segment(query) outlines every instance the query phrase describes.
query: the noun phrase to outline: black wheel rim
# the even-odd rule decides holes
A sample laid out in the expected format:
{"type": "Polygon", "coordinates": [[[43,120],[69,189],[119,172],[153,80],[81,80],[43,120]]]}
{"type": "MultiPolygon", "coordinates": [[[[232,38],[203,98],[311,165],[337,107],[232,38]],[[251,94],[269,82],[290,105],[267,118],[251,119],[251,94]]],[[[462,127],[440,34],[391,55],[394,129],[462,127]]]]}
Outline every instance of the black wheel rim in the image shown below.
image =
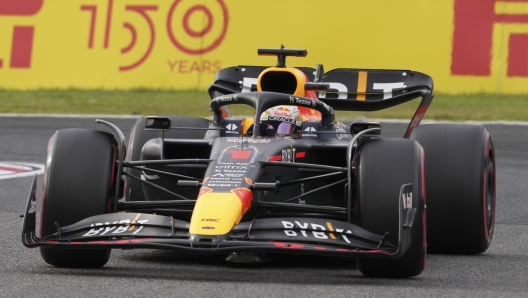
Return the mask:
{"type": "Polygon", "coordinates": [[[486,216],[487,232],[491,239],[491,235],[493,227],[494,202],[495,188],[494,169],[493,162],[490,158],[487,163],[486,180],[487,185],[486,186],[486,216]]]}

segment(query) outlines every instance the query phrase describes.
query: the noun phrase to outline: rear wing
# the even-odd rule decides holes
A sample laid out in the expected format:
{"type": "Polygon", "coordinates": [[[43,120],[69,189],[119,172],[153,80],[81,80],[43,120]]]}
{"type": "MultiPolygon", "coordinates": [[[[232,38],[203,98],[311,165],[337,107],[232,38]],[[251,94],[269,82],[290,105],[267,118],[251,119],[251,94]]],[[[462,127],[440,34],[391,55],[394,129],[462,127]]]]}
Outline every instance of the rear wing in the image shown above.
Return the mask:
{"type": "Polygon", "coordinates": [[[431,77],[423,73],[407,70],[377,70],[355,69],[334,69],[324,74],[324,82],[330,85],[328,92],[319,92],[319,99],[333,107],[337,110],[358,111],[372,111],[384,109],[424,95],[427,93],[432,93],[433,87],[433,81],[431,77]]]}
{"type": "MultiPolygon", "coordinates": [[[[229,89],[230,93],[220,92],[224,94],[239,93],[257,91],[257,79],[261,72],[270,67],[268,66],[235,66],[222,69],[216,73],[214,84],[210,86],[209,91],[211,99],[220,95],[221,94],[212,94],[211,87],[217,85],[229,89]]],[[[314,78],[315,69],[308,67],[296,67],[308,76],[310,83],[314,78]]]]}
{"type": "MultiPolygon", "coordinates": [[[[411,121],[405,137],[409,136],[413,128],[419,124],[433,98],[432,93],[434,86],[433,79],[424,73],[407,70],[391,70],[357,69],[340,68],[325,72],[320,83],[329,84],[329,91],[319,91],[318,96],[319,100],[331,106],[334,110],[349,111],[376,111],[389,108],[407,102],[421,96],[422,101],[411,121]]],[[[208,90],[211,98],[224,94],[240,93],[256,91],[257,79],[260,73],[269,67],[263,66],[237,66],[223,69],[217,73],[214,84],[209,86],[208,90]]],[[[315,80],[316,69],[307,67],[296,68],[303,71],[311,82],[315,80]]]]}

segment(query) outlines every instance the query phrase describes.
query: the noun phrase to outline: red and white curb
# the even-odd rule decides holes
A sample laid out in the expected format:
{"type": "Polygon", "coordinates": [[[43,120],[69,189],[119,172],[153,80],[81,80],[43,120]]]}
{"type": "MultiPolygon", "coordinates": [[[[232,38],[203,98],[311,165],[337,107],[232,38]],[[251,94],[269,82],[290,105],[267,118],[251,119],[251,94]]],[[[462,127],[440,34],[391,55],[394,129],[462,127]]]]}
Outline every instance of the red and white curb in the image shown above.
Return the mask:
{"type": "Polygon", "coordinates": [[[44,173],[45,166],[43,164],[39,164],[22,162],[6,162],[0,161],[0,180],[7,179],[15,178],[32,176],[36,174],[39,175],[44,173]]]}

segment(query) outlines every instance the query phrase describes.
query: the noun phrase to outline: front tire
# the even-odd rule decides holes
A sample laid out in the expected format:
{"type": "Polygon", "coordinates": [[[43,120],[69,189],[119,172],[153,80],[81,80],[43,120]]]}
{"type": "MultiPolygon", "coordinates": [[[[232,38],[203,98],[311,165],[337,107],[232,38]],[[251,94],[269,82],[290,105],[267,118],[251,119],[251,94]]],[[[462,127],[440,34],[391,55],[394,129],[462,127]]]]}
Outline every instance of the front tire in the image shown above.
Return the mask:
{"type": "Polygon", "coordinates": [[[434,124],[419,126],[414,129],[411,138],[419,142],[425,150],[426,180],[428,191],[428,239],[429,251],[435,253],[468,254],[475,254],[485,252],[491,244],[494,227],[496,198],[495,183],[495,156],[493,143],[490,133],[482,126],[459,124],[434,124]]]}
{"type": "Polygon", "coordinates": [[[402,185],[412,183],[412,206],[417,208],[411,232],[411,243],[409,248],[400,259],[377,258],[358,258],[358,267],[363,275],[371,277],[382,277],[401,278],[410,277],[418,275],[424,270],[426,262],[426,247],[425,243],[426,231],[425,202],[425,189],[423,183],[423,151],[420,145],[416,142],[404,139],[378,139],[367,141],[360,146],[356,160],[356,195],[357,225],[381,236],[388,232],[386,239],[394,245],[398,245],[399,221],[399,204],[403,203],[399,196],[402,185]]]}
{"type": "MultiPolygon", "coordinates": [[[[81,129],[66,129],[58,131],[51,137],[48,149],[44,179],[40,231],[41,237],[49,236],[57,232],[56,223],[61,227],[73,224],[91,216],[109,213],[111,209],[111,203],[114,193],[116,152],[112,135],[100,131],[81,129]]],[[[63,249],[41,248],[41,255],[46,263],[61,267],[102,267],[109,261],[110,249],[63,249]]]]}

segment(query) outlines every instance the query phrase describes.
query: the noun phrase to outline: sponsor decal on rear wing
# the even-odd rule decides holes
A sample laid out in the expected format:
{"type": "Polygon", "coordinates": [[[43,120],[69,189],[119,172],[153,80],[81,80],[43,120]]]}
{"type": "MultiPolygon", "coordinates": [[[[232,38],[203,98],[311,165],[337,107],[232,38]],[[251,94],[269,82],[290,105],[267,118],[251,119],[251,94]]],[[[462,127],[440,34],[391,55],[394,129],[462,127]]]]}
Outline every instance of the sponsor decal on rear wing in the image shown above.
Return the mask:
{"type": "MultiPolygon", "coordinates": [[[[323,78],[324,83],[329,84],[330,88],[326,91],[320,91],[318,98],[326,102],[336,109],[332,99],[342,99],[364,101],[388,99],[405,94],[416,89],[426,89],[432,91],[434,86],[432,78],[424,73],[408,70],[361,69],[343,68],[337,68],[324,73],[323,78]]],[[[222,69],[218,72],[215,79],[215,84],[219,84],[227,87],[238,93],[257,91],[256,87],[257,79],[261,72],[267,69],[267,67],[259,66],[239,66],[222,69]]],[[[311,83],[314,79],[315,69],[308,67],[296,67],[305,74],[311,83]]]]}

